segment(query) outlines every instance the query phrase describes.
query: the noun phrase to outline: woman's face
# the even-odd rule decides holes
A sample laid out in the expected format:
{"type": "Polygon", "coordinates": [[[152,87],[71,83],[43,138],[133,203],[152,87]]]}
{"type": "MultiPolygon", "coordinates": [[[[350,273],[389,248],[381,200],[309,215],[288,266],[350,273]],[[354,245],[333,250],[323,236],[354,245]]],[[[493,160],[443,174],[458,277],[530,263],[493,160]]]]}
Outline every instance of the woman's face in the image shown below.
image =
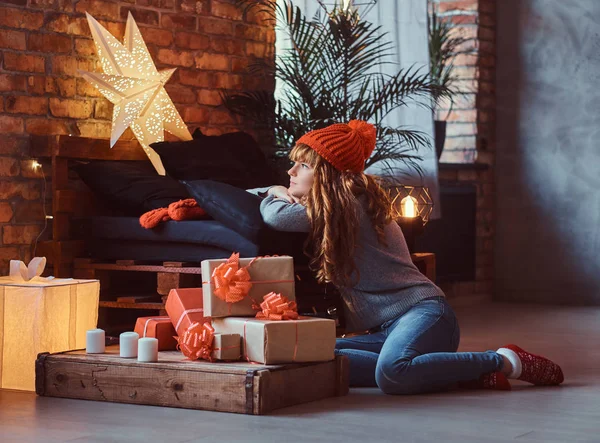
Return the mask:
{"type": "Polygon", "coordinates": [[[288,170],[288,174],[290,177],[289,193],[294,197],[301,198],[308,194],[311,188],[313,181],[313,169],[309,164],[301,162],[294,162],[292,168],[288,170]]]}

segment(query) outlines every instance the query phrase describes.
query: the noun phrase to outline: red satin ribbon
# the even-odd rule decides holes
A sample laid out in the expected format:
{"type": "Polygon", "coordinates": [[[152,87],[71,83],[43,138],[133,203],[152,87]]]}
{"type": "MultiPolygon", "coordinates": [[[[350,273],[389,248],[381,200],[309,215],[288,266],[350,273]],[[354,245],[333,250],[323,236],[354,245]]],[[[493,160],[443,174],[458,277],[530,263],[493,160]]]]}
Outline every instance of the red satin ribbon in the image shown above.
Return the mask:
{"type": "Polygon", "coordinates": [[[182,337],[176,337],[178,342],[178,348],[182,351],[183,355],[192,360],[204,359],[209,361],[213,361],[212,354],[213,349],[214,329],[209,322],[201,324],[195,321],[185,332],[182,337]]]}
{"type": "Polygon", "coordinates": [[[279,321],[282,320],[294,320],[298,319],[297,305],[295,301],[289,301],[288,298],[278,293],[270,292],[263,297],[263,301],[260,305],[260,309],[261,311],[256,314],[256,318],[260,319],[275,320],[279,321]]]}

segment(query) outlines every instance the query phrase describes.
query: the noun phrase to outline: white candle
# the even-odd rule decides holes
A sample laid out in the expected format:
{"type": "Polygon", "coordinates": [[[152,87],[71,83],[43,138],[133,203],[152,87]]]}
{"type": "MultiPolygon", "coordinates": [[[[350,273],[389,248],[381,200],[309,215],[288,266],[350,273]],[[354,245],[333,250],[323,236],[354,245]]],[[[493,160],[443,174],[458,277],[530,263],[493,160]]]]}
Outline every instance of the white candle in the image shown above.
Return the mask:
{"type": "Polygon", "coordinates": [[[120,334],[119,344],[120,348],[120,357],[129,358],[137,357],[138,353],[138,344],[139,334],[135,332],[125,332],[120,334]]]}
{"type": "Polygon", "coordinates": [[[154,362],[158,361],[158,339],[149,337],[148,337],[138,339],[138,361],[143,362],[154,362]]]}
{"type": "Polygon", "coordinates": [[[86,331],[86,353],[93,354],[99,354],[105,352],[105,331],[101,329],[94,329],[86,331]]]}

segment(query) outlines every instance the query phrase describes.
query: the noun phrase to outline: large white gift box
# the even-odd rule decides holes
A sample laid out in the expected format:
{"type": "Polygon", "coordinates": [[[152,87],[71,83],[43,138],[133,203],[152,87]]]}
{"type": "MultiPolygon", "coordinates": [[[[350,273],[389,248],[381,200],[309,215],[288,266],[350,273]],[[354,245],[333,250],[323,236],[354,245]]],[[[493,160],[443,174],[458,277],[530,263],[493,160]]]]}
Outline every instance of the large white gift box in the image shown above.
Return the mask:
{"type": "Polygon", "coordinates": [[[97,327],[100,284],[98,280],[56,279],[40,277],[45,265],[45,258],[34,258],[28,268],[20,261],[11,261],[11,276],[0,277],[0,388],[35,391],[35,361],[39,353],[48,352],[53,353],[86,348],[86,331],[97,327]]]}

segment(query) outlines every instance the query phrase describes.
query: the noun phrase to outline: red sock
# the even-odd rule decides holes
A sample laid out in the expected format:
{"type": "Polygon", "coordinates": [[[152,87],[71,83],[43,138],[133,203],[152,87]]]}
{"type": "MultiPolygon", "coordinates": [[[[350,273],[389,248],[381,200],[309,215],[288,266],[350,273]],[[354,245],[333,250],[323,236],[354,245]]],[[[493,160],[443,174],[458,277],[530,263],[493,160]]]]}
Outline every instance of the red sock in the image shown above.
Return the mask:
{"type": "Polygon", "coordinates": [[[470,381],[459,382],[459,387],[463,389],[481,389],[502,390],[506,391],[511,390],[511,386],[508,380],[502,372],[498,371],[481,375],[479,379],[470,381]]]}
{"type": "Polygon", "coordinates": [[[206,218],[206,213],[203,209],[199,207],[194,199],[187,199],[172,203],[168,208],[168,213],[171,219],[178,221],[187,220],[192,220],[197,219],[206,218]]]}
{"type": "MultiPolygon", "coordinates": [[[[531,383],[535,385],[558,385],[564,381],[564,376],[562,370],[559,365],[544,357],[530,353],[513,344],[509,344],[499,349],[500,352],[503,348],[514,352],[520,361],[521,370],[520,374],[516,374],[517,379],[531,383]]],[[[506,357],[510,359],[508,355],[506,357]]]]}
{"type": "Polygon", "coordinates": [[[159,208],[148,212],[142,215],[139,220],[141,226],[147,229],[151,229],[157,226],[159,223],[169,221],[170,219],[167,208],[159,208]]]}

